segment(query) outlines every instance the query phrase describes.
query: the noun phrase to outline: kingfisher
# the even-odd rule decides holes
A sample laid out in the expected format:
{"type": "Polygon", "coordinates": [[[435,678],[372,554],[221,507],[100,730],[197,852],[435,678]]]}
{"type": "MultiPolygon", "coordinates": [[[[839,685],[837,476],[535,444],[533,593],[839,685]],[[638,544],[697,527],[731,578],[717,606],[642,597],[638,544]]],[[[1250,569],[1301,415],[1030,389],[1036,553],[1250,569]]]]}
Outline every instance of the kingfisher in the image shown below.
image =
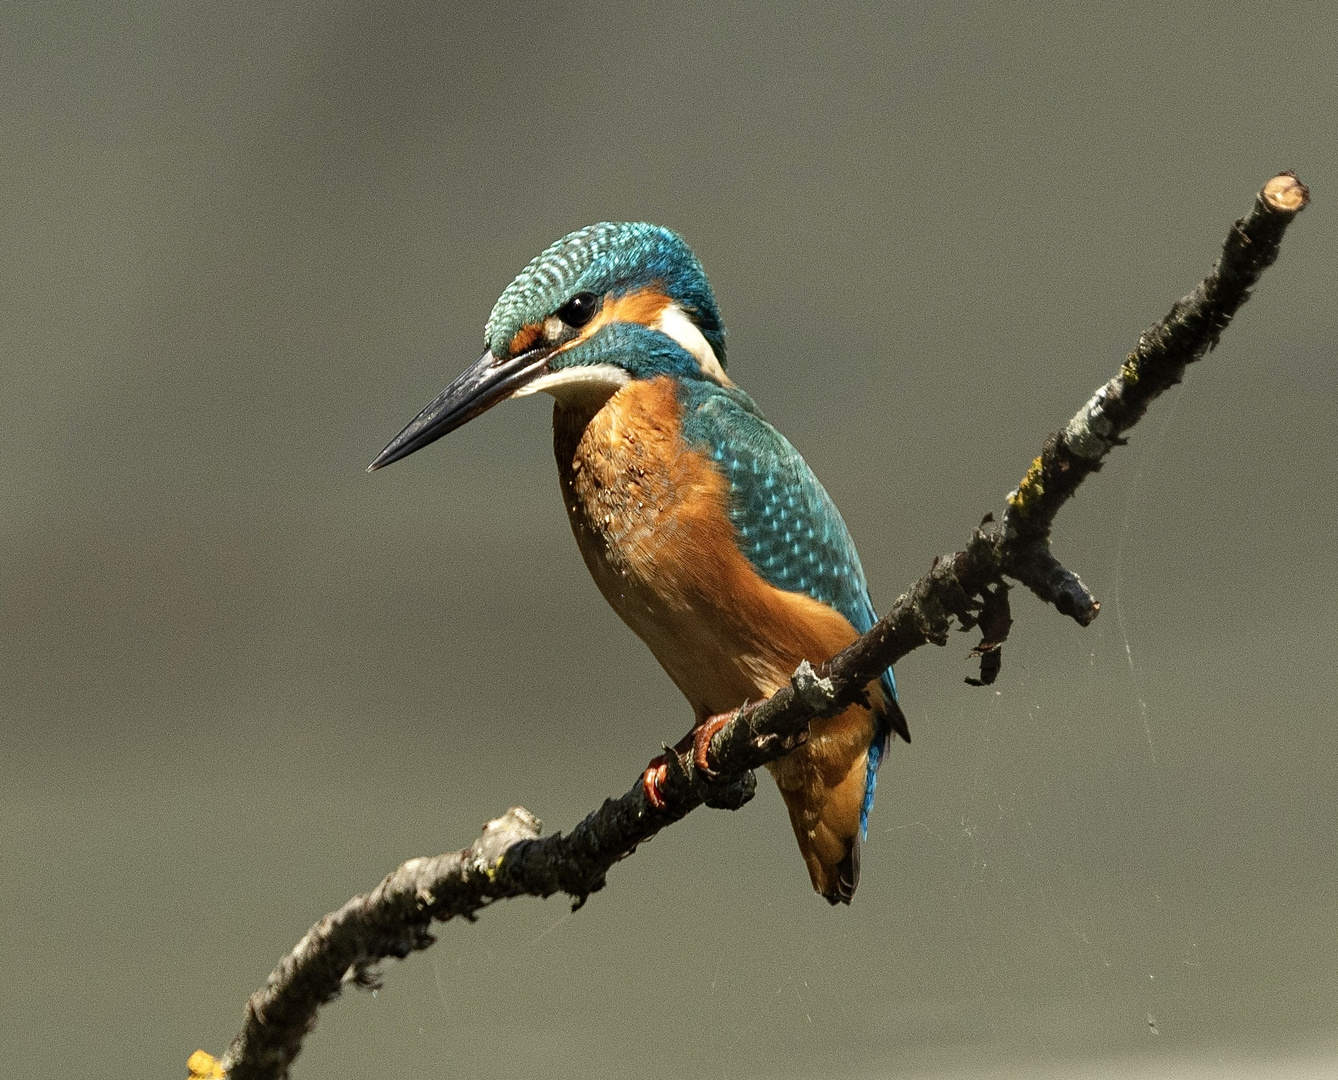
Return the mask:
{"type": "MultiPolygon", "coordinates": [[[[554,397],[553,440],[563,499],[580,552],[602,595],[644,642],[694,709],[694,726],[675,749],[698,754],[743,703],[768,697],[786,684],[801,661],[824,662],[871,628],[876,619],[858,554],[838,509],[802,457],[727,374],[724,328],[712,289],[697,257],[678,233],[654,224],[602,222],[570,233],[536,256],[502,292],[485,326],[485,353],[414,417],[368,467],[371,472],[415,452],[502,402],[543,391],[554,397]]],[[[815,890],[833,904],[852,901],[878,772],[893,735],[910,742],[891,668],[866,688],[865,701],[811,725],[808,741],[770,765],[815,890]]],[[[661,808],[666,759],[657,758],[641,780],[650,805],[661,808]]]]}

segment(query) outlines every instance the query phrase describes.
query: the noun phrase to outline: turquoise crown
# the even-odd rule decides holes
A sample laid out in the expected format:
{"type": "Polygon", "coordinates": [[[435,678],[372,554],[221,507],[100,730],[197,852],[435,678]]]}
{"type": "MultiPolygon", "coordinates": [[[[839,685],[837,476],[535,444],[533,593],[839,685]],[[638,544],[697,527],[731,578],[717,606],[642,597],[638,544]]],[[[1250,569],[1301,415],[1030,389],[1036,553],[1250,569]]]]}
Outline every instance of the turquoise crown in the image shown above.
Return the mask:
{"type": "Polygon", "coordinates": [[[485,329],[485,344],[497,356],[507,356],[511,340],[523,326],[542,321],[573,296],[582,292],[621,295],[655,284],[682,307],[712,347],[723,367],[725,360],[724,329],[712,290],[700,262],[680,235],[664,227],[642,222],[625,223],[603,222],[571,232],[535,257],[503,292],[493,309],[485,329]]]}

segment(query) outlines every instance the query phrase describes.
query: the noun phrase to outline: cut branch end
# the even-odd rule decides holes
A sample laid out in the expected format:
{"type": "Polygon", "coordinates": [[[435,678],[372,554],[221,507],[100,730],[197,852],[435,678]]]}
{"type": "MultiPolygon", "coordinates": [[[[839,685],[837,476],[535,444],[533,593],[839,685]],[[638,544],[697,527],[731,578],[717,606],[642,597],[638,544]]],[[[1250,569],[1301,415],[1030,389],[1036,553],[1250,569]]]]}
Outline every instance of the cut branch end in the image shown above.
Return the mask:
{"type": "Polygon", "coordinates": [[[1260,194],[1261,200],[1271,209],[1280,213],[1297,214],[1308,205],[1310,195],[1308,187],[1298,179],[1294,172],[1288,170],[1274,177],[1265,184],[1260,194]]]}

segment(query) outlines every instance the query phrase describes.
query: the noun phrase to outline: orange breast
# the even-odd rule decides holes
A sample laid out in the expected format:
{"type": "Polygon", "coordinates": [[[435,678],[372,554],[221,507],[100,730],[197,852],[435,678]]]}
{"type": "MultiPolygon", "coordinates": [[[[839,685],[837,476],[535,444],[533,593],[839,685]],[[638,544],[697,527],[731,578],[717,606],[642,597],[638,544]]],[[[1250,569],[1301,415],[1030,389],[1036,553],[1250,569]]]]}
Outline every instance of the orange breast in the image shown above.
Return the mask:
{"type": "Polygon", "coordinates": [[[800,660],[823,661],[857,636],[845,617],[803,594],[780,591],[763,580],[738,549],[728,513],[728,484],[704,455],[686,446],[681,436],[681,407],[671,379],[632,381],[591,416],[559,405],[555,412],[555,447],[570,520],[585,561],[608,602],[650,648],[701,718],[768,695],[785,684],[800,660]]]}

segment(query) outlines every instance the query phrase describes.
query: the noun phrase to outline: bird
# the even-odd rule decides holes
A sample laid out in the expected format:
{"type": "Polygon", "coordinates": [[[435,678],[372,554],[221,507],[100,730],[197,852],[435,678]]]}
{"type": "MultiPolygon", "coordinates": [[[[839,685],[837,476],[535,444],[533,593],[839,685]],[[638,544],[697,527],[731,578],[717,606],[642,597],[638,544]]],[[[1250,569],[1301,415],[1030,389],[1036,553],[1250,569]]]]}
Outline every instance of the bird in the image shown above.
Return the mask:
{"type": "MultiPolygon", "coordinates": [[[[724,324],[702,264],[679,233],[647,222],[603,222],[570,232],[531,260],[499,296],[484,329],[486,352],[416,415],[367,467],[372,472],[416,452],[503,401],[546,391],[554,399],[553,440],[564,504],[581,554],[602,595],[656,658],[693,708],[694,727],[675,749],[699,754],[740,705],[768,697],[787,683],[801,661],[827,661],[877,621],[857,551],[837,507],[802,457],[727,373],[724,324]]],[[[768,766],[778,785],[814,890],[832,904],[852,902],[878,773],[893,737],[911,741],[891,668],[866,689],[865,700],[830,718],[813,720],[807,741],[768,766]]],[[[665,758],[655,759],[642,777],[647,801],[662,807],[665,758]]]]}

